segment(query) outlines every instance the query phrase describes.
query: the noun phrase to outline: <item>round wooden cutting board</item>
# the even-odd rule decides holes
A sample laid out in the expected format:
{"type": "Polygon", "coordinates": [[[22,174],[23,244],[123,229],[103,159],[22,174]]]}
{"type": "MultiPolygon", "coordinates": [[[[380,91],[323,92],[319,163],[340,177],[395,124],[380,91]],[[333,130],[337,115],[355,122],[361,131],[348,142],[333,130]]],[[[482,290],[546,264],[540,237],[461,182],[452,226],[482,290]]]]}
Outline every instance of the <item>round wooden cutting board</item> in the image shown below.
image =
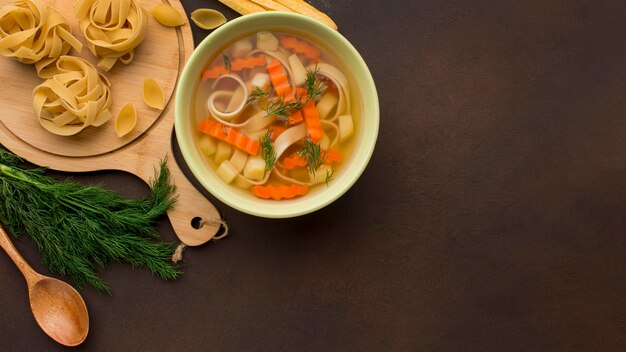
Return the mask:
{"type": "MultiPolygon", "coordinates": [[[[150,15],[145,41],[135,50],[134,60],[127,66],[118,61],[113,69],[105,74],[111,81],[112,106],[111,111],[114,117],[102,127],[88,127],[76,136],[62,137],[50,133],[41,127],[35,117],[32,102],[32,90],[44,81],[37,76],[33,66],[25,65],[8,58],[0,57],[0,138],[3,145],[29,162],[62,171],[79,172],[102,170],[119,170],[131,172],[148,183],[163,158],[168,158],[168,165],[179,196],[176,206],[167,213],[179,240],[188,245],[199,245],[211,239],[220,229],[220,216],[215,208],[186,178],[176,163],[171,147],[171,137],[174,120],[174,104],[173,97],[178,77],[184,65],[194,48],[189,22],[182,27],[172,28],[162,26],[150,15]],[[120,109],[129,102],[133,103],[137,111],[137,128],[123,138],[118,138],[114,129],[115,118],[120,109]],[[164,112],[147,107],[142,98],[143,80],[147,77],[153,78],[163,89],[166,101],[164,112]],[[204,220],[204,226],[196,230],[191,223],[196,217],[204,220]]],[[[72,11],[73,1],[61,0],[47,0],[47,4],[53,7],[67,19],[72,28],[72,33],[85,44],[78,30],[78,23],[72,11]]],[[[169,4],[182,14],[186,13],[178,0],[143,0],[143,6],[148,10],[155,4],[163,2],[169,4]]],[[[69,54],[82,57],[96,65],[97,61],[85,45],[81,54],[72,50],[69,54]]],[[[0,5],[10,4],[14,0],[0,0],[0,5]]]]}

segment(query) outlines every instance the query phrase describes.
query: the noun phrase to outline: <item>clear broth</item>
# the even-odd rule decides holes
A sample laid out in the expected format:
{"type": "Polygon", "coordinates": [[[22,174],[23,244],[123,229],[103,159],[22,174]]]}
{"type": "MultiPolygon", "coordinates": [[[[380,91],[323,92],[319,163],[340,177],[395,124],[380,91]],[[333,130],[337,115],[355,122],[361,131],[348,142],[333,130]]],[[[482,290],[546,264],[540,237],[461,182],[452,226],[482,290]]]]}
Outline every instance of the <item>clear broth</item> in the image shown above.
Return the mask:
{"type": "MultiPolygon", "coordinates": [[[[294,37],[301,41],[304,41],[318,48],[321,52],[319,62],[327,63],[336,67],[346,76],[349,85],[348,92],[350,99],[349,113],[352,117],[354,128],[354,135],[344,142],[338,142],[334,148],[340,152],[341,162],[333,165],[333,180],[327,184],[323,183],[315,185],[309,188],[308,194],[303,197],[308,197],[312,194],[332,186],[336,179],[341,178],[342,170],[350,166],[350,158],[360,134],[360,119],[362,107],[359,89],[351,72],[338,56],[332,54],[332,49],[308,36],[284,31],[271,31],[271,33],[278,38],[282,35],[286,35],[294,37]]],[[[196,94],[191,109],[191,115],[195,119],[193,125],[197,126],[201,121],[210,117],[207,101],[213,90],[225,88],[219,86],[213,89],[214,78],[206,80],[200,80],[195,90],[196,94]]],[[[250,40],[253,44],[253,51],[256,47],[256,32],[239,38],[225,45],[223,50],[214,57],[207,61],[206,68],[224,64],[224,55],[228,57],[232,63],[235,58],[232,52],[234,44],[241,40],[250,40]]],[[[245,83],[257,72],[267,73],[264,65],[253,69],[246,69],[242,71],[241,77],[245,83]]],[[[200,151],[206,167],[213,170],[218,168],[213,156],[208,156],[200,151]]],[[[285,184],[285,181],[272,174],[266,184],[285,184]]],[[[254,197],[250,190],[237,187],[232,184],[227,185],[242,193],[254,197]]],[[[293,145],[278,160],[297,152],[298,146],[293,145]]],[[[315,63],[299,54],[300,59],[305,67],[315,63]]],[[[198,145],[203,132],[195,131],[194,136],[195,144],[198,145]]],[[[291,174],[302,174],[302,170],[295,169],[291,174]]],[[[248,116],[251,114],[243,112],[242,116],[248,116]]],[[[284,48],[280,47],[279,51],[284,48]]]]}

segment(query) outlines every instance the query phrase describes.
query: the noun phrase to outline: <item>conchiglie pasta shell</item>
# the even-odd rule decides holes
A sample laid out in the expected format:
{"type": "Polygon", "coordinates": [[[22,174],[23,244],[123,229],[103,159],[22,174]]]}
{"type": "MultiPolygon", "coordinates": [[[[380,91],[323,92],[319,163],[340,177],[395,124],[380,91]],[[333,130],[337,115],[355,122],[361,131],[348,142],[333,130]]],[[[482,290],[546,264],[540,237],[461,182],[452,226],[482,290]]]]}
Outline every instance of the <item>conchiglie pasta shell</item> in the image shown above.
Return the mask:
{"type": "Polygon", "coordinates": [[[143,97],[146,104],[151,107],[159,110],[163,110],[165,103],[164,98],[164,94],[161,88],[155,80],[151,78],[145,78],[143,88],[143,97]]]}
{"type": "Polygon", "coordinates": [[[154,18],[160,23],[165,26],[172,27],[183,26],[186,22],[186,18],[170,5],[162,4],[156,4],[151,8],[151,12],[154,18]]]}
{"type": "Polygon", "coordinates": [[[132,131],[136,125],[137,121],[137,117],[135,108],[132,103],[128,103],[121,109],[119,113],[117,118],[115,127],[117,135],[120,138],[126,135],[132,131]]]}
{"type": "Polygon", "coordinates": [[[214,29],[224,24],[227,20],[225,16],[221,12],[211,9],[198,9],[193,11],[191,15],[191,20],[199,27],[203,29],[210,30],[214,29]]]}

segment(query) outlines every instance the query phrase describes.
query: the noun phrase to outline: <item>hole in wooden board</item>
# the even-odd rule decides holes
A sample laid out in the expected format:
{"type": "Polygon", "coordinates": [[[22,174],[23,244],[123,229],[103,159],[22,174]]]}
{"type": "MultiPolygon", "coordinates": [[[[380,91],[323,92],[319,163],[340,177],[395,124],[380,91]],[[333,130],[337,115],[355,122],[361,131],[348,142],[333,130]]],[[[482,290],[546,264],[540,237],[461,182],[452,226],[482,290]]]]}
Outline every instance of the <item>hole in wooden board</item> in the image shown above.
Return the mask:
{"type": "Polygon", "coordinates": [[[202,228],[203,225],[202,220],[203,222],[202,218],[198,217],[194,217],[191,221],[191,225],[194,229],[198,229],[202,228]]]}
{"type": "MultiPolygon", "coordinates": [[[[218,222],[220,222],[220,226],[218,230],[212,239],[213,240],[219,240],[229,235],[229,229],[227,224],[222,220],[218,222]]],[[[194,217],[191,221],[190,223],[193,228],[197,230],[201,229],[204,226],[205,222],[201,217],[194,217]]]]}

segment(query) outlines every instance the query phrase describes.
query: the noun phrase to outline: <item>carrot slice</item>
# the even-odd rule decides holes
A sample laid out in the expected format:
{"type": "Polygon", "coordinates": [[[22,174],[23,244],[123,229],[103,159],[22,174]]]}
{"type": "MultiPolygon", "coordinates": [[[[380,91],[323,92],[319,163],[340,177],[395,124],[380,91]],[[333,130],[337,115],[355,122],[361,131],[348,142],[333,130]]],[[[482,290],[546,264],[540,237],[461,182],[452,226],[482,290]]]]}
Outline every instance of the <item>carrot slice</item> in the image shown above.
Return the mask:
{"type": "Polygon", "coordinates": [[[294,169],[298,167],[302,167],[306,166],[307,163],[305,159],[296,154],[295,155],[289,156],[284,158],[283,163],[283,169],[286,170],[290,170],[294,169]]]}
{"type": "Polygon", "coordinates": [[[296,90],[297,97],[300,98],[301,102],[305,102],[307,97],[307,93],[308,93],[307,89],[299,87],[297,87],[296,90]]]}
{"type": "MultiPolygon", "coordinates": [[[[240,58],[234,59],[231,63],[230,67],[230,71],[240,71],[244,69],[252,69],[252,68],[264,65],[266,60],[264,55],[260,54],[261,55],[255,55],[244,58],[240,58]]],[[[221,75],[229,73],[229,70],[223,65],[216,65],[206,69],[202,74],[202,79],[205,80],[218,78],[221,75]]]]}
{"type": "Polygon", "coordinates": [[[231,71],[239,71],[243,69],[249,69],[260,66],[264,65],[266,61],[265,56],[261,54],[262,55],[251,56],[244,58],[238,58],[234,60],[231,64],[231,71]]]}
{"type": "Polygon", "coordinates": [[[279,41],[282,46],[293,51],[298,54],[304,55],[306,57],[311,60],[315,60],[319,59],[321,53],[320,49],[310,44],[305,41],[300,40],[294,37],[285,35],[281,35],[279,41]]]}
{"type": "MultiPolygon", "coordinates": [[[[289,116],[287,122],[290,126],[299,124],[303,122],[304,118],[303,112],[304,111],[300,110],[295,113],[289,116]]],[[[297,93],[297,96],[303,104],[306,100],[307,90],[303,88],[297,87],[296,89],[297,93]]],[[[285,101],[291,101],[297,99],[293,95],[289,94],[285,97],[285,101]]]]}
{"type": "Polygon", "coordinates": [[[307,130],[308,135],[312,142],[317,143],[319,142],[323,135],[323,131],[320,120],[319,113],[315,105],[315,101],[310,99],[304,106],[301,110],[303,115],[307,130]]]}
{"type": "Polygon", "coordinates": [[[325,161],[323,162],[326,164],[339,163],[341,158],[340,156],[340,152],[338,150],[332,149],[325,152],[323,157],[325,161]]]}
{"type": "Polygon", "coordinates": [[[214,79],[224,74],[230,73],[226,67],[222,66],[212,66],[214,67],[207,68],[202,74],[202,80],[214,79]]]}
{"type": "Polygon", "coordinates": [[[288,80],[288,76],[281,64],[278,60],[274,59],[267,66],[267,71],[270,76],[271,81],[274,88],[277,96],[288,98],[284,96],[291,93],[291,87],[288,80]]]}
{"type": "MultiPolygon", "coordinates": [[[[286,103],[296,99],[292,92],[291,86],[289,83],[288,76],[281,64],[278,60],[274,59],[267,66],[267,71],[270,76],[271,81],[275,91],[276,95],[283,98],[286,103]]],[[[288,117],[288,125],[295,125],[300,123],[304,120],[301,111],[298,111],[288,117]]]]}
{"type": "Polygon", "coordinates": [[[290,126],[296,125],[302,123],[303,121],[303,116],[301,111],[297,111],[297,112],[293,114],[288,116],[288,119],[287,124],[290,126]]]}
{"type": "Polygon", "coordinates": [[[269,129],[271,132],[270,139],[271,141],[275,141],[278,136],[283,133],[286,129],[285,127],[279,126],[270,126],[269,129]]]}
{"type": "Polygon", "coordinates": [[[251,188],[252,193],[259,198],[268,199],[280,200],[285,199],[290,199],[294,198],[298,196],[303,196],[307,194],[308,190],[308,185],[303,185],[292,184],[290,185],[256,185],[251,188]]]}
{"type": "MultiPolygon", "coordinates": [[[[297,154],[293,154],[293,155],[285,157],[283,160],[283,170],[290,170],[294,169],[298,167],[303,167],[307,165],[307,161],[303,158],[297,154]]],[[[325,152],[322,156],[324,160],[324,164],[331,164],[340,162],[340,151],[332,149],[325,152]]]]}
{"type": "Polygon", "coordinates": [[[228,127],[218,122],[206,119],[200,122],[198,129],[201,132],[230,144],[253,156],[258,155],[260,145],[259,141],[254,140],[240,133],[231,127],[228,127]]]}

